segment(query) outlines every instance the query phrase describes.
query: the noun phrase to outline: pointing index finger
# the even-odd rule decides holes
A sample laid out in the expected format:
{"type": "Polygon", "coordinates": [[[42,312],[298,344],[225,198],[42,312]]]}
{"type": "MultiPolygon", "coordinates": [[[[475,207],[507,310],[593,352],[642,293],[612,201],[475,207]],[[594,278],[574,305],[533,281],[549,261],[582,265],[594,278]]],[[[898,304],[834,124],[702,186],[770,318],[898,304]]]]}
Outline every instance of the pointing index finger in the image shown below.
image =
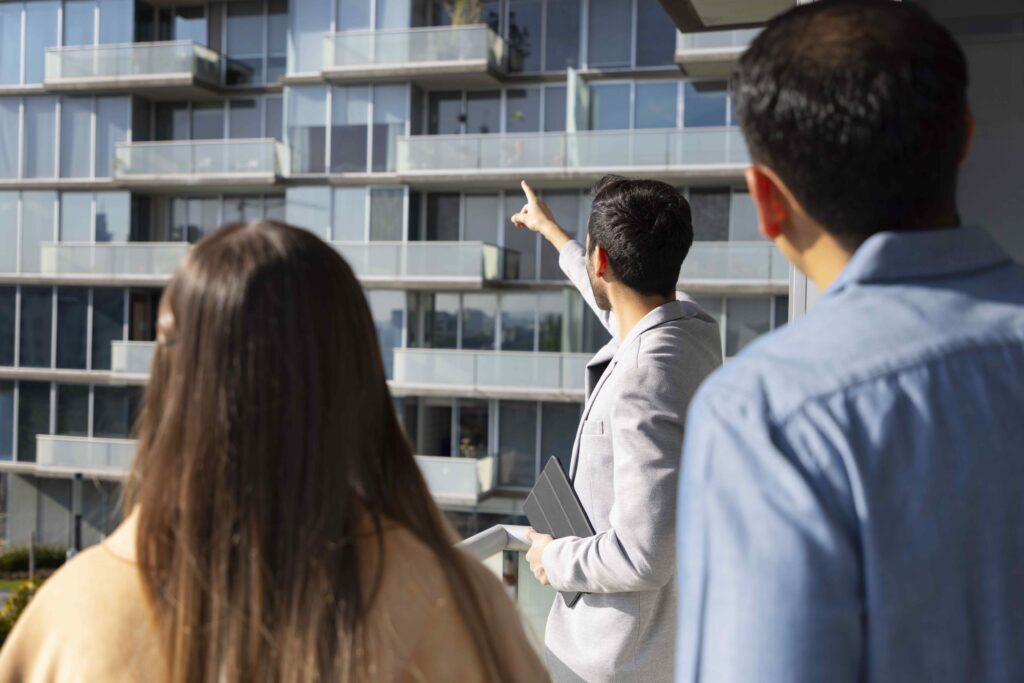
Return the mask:
{"type": "Polygon", "coordinates": [[[521,180],[521,186],[529,202],[533,203],[537,201],[537,197],[535,192],[525,180],[521,180]]]}

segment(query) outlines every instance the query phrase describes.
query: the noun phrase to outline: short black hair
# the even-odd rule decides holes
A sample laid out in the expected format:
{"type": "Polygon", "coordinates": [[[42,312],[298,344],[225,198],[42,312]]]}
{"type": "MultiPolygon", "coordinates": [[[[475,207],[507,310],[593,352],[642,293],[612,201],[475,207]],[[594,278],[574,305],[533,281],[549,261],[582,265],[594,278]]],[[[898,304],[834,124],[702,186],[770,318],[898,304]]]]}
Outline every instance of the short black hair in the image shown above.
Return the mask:
{"type": "Polygon", "coordinates": [[[809,213],[843,244],[855,248],[875,232],[938,227],[928,223],[945,211],[954,210],[957,172],[965,144],[967,68],[964,54],[952,35],[917,5],[890,0],[825,0],[794,8],[772,19],[739,60],[734,86],[737,115],[753,159],[775,171],[809,213]]]}
{"type": "Polygon", "coordinates": [[[591,189],[593,201],[588,227],[591,251],[598,244],[607,254],[610,265],[621,282],[634,291],[647,295],[667,295],[675,291],[682,264],[693,242],[692,218],[689,203],[675,187],[656,180],[636,180],[608,174],[591,189]]]}

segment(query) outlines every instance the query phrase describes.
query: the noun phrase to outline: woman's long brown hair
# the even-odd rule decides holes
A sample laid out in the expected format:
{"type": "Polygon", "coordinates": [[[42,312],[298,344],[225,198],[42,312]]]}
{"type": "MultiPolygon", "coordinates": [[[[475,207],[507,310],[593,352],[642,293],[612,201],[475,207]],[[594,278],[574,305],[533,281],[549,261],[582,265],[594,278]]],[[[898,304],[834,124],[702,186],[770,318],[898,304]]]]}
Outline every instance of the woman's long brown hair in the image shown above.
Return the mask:
{"type": "Polygon", "coordinates": [[[165,292],[164,309],[174,317],[158,341],[138,430],[138,452],[126,491],[126,511],[138,509],[138,558],[145,593],[153,609],[166,661],[166,680],[172,683],[259,681],[290,683],[379,679],[366,672],[387,659],[387,652],[374,652],[365,624],[384,562],[402,559],[383,557],[383,524],[394,522],[405,528],[434,552],[476,648],[453,656],[477,656],[489,680],[504,681],[510,669],[487,621],[486,602],[431,497],[396,418],[369,308],[352,270],[336,252],[310,233],[273,222],[228,225],[194,246],[165,292]]]}

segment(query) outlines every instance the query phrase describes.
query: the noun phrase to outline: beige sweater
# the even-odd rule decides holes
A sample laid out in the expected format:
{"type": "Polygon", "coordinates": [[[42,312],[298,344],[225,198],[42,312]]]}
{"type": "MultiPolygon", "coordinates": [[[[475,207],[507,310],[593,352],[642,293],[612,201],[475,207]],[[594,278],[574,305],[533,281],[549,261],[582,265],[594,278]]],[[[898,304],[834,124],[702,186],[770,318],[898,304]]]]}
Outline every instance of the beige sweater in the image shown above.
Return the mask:
{"type": "MultiPolygon", "coordinates": [[[[136,516],[132,515],[102,544],[83,552],[49,579],[30,604],[0,652],[0,679],[3,683],[84,682],[122,683],[159,680],[162,667],[159,645],[134,560],[136,516]]],[[[402,560],[386,562],[380,593],[371,610],[368,626],[382,627],[391,635],[387,660],[402,663],[380,681],[485,682],[467,630],[454,605],[443,574],[430,550],[403,528],[392,524],[385,532],[385,556],[402,560]]],[[[548,681],[547,674],[525,634],[515,608],[496,578],[475,561],[472,570],[488,598],[489,625],[516,664],[511,679],[525,682],[548,681]]]]}

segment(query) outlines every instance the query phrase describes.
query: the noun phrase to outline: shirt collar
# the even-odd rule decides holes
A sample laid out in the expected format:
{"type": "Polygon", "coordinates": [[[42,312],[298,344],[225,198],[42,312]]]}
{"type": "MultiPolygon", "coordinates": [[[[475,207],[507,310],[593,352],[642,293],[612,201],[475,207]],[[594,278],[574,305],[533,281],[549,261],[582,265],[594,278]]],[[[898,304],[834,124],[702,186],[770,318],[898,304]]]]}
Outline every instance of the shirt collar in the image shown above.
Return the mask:
{"type": "Polygon", "coordinates": [[[985,270],[1013,262],[1011,256],[983,229],[976,227],[960,227],[921,231],[887,231],[873,235],[861,245],[838,278],[828,289],[828,294],[834,294],[855,283],[889,283],[951,276],[985,270]]]}

